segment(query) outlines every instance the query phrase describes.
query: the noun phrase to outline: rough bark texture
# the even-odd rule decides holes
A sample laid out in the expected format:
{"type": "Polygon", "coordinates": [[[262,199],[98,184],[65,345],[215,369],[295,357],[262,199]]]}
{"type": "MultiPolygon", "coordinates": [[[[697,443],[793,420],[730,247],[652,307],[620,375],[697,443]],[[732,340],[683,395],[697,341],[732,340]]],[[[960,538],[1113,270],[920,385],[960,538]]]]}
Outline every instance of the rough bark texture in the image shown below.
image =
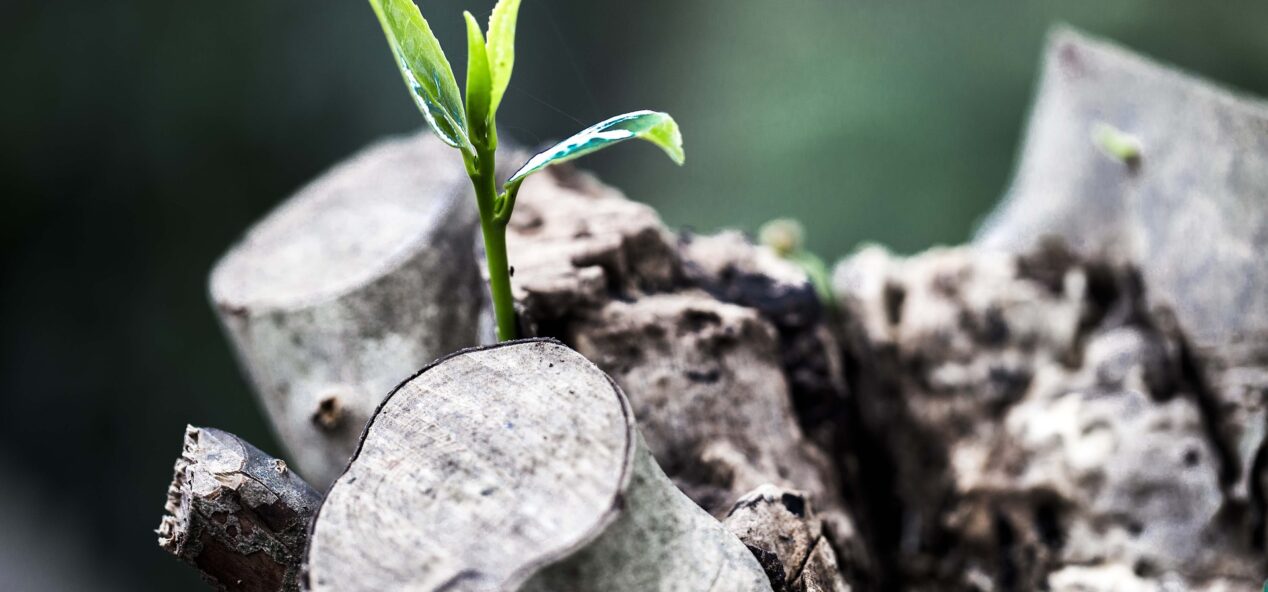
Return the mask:
{"type": "Polygon", "coordinates": [[[804,410],[808,426],[821,426],[844,414],[846,395],[839,348],[826,324],[822,308],[804,272],[733,233],[712,237],[673,236],[649,207],[632,202],[587,174],[567,170],[538,176],[525,184],[508,236],[521,323],[528,332],[561,338],[611,375],[628,395],[647,445],[671,479],[701,506],[720,518],[744,492],[768,483],[804,490],[823,510],[823,516],[854,557],[867,557],[855,534],[855,524],[842,505],[841,475],[825,453],[841,433],[825,426],[819,446],[803,433],[796,411],[804,410]]]}
{"type": "MultiPolygon", "coordinates": [[[[335,485],[312,532],[308,581],[313,589],[523,589],[1132,591],[1256,589],[1268,573],[1268,445],[1268,269],[1261,260],[1268,249],[1268,110],[1114,48],[1065,31],[1054,34],[1019,171],[1007,202],[983,227],[975,247],[933,250],[909,259],[866,248],[836,267],[836,303],[825,309],[802,271],[734,233],[674,236],[652,211],[582,173],[554,168],[525,182],[508,236],[517,310],[524,335],[559,337],[597,365],[553,342],[527,342],[464,353],[431,367],[398,388],[374,417],[353,463],[335,485]],[[1140,139],[1142,154],[1123,163],[1107,157],[1089,136],[1104,123],[1140,139]]],[[[219,266],[211,284],[219,312],[284,442],[319,481],[335,476],[370,411],[395,382],[431,358],[475,340],[480,287],[472,250],[474,216],[456,158],[432,138],[378,147],[310,187],[255,229],[219,266]]]]}
{"type": "Polygon", "coordinates": [[[770,590],[759,566],[732,534],[675,490],[639,445],[628,401],[612,381],[589,361],[555,341],[519,341],[460,353],[428,367],[394,391],[375,414],[348,469],[333,485],[315,521],[307,557],[307,584],[311,590],[515,590],[548,565],[564,560],[530,589],[637,589],[645,583],[664,590],[770,590]]]}
{"type": "Polygon", "coordinates": [[[1264,259],[1268,242],[1268,103],[1237,95],[1117,47],[1067,31],[1058,31],[1051,40],[1016,180],[1005,202],[979,232],[977,244],[1015,251],[1034,247],[1045,235],[1059,235],[1083,253],[1110,253],[1137,263],[1148,286],[1149,304],[1169,307],[1181,328],[1218,403],[1219,436],[1237,457],[1227,476],[1239,501],[1262,495],[1254,473],[1256,458],[1262,456],[1268,401],[1268,274],[1264,259]],[[1090,140],[1090,129],[1104,122],[1138,138],[1142,147],[1139,161],[1127,166],[1104,156],[1090,140]]]}
{"type": "Polygon", "coordinates": [[[169,489],[166,511],[158,530],[160,546],[169,552],[196,567],[211,586],[217,590],[266,592],[298,590],[298,574],[309,521],[320,501],[319,495],[280,460],[269,456],[233,435],[219,430],[189,426],[186,430],[182,453],[176,463],[173,481],[169,489]]]}
{"type": "Polygon", "coordinates": [[[348,461],[367,418],[379,402],[403,378],[437,357],[477,343],[478,312],[482,289],[470,244],[475,232],[476,212],[460,157],[427,132],[413,137],[386,141],[369,148],[316,180],[259,222],[220,261],[211,275],[210,290],[215,308],[275,430],[299,470],[318,488],[325,489],[348,461]]]}
{"type": "Polygon", "coordinates": [[[1249,589],[1260,584],[1265,573],[1262,548],[1254,548],[1252,513],[1228,494],[1221,479],[1232,459],[1221,443],[1214,419],[1215,407],[1175,327],[1145,305],[1148,300],[1134,268],[1081,259],[1051,242],[1043,250],[1021,256],[969,249],[935,250],[907,260],[870,248],[841,263],[834,277],[857,370],[855,385],[867,433],[880,445],[864,458],[870,509],[878,516],[879,550],[889,570],[913,590],[1117,590],[1139,585],[1151,590],[1175,581],[1184,589],[1249,589]]]}
{"type": "MultiPolygon", "coordinates": [[[[722,302],[688,280],[678,242],[649,207],[632,202],[583,172],[538,176],[526,184],[508,235],[517,299],[527,329],[563,339],[610,374],[629,396],[647,444],[670,476],[707,510],[722,515],[742,493],[766,482],[781,482],[822,494],[837,483],[829,465],[805,440],[796,421],[772,323],[753,308],[722,302]]],[[[753,250],[743,242],[738,249],[753,250]]]]}
{"type": "Polygon", "coordinates": [[[784,489],[767,484],[740,498],[723,522],[752,552],[759,560],[776,592],[847,592],[853,589],[843,576],[832,546],[823,533],[823,526],[804,492],[784,489]]]}

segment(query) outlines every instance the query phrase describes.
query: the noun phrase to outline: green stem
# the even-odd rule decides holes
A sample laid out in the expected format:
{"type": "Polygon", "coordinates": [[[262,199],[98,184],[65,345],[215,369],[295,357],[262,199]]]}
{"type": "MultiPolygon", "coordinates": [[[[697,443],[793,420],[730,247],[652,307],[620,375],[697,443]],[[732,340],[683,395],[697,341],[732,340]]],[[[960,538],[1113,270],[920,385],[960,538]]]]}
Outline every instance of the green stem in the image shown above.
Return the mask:
{"type": "Polygon", "coordinates": [[[499,342],[515,339],[518,334],[511,290],[509,265],[506,246],[506,229],[509,215],[499,217],[494,155],[495,148],[477,144],[475,157],[463,154],[467,164],[468,173],[475,191],[480,215],[491,295],[495,315],[499,342]]]}

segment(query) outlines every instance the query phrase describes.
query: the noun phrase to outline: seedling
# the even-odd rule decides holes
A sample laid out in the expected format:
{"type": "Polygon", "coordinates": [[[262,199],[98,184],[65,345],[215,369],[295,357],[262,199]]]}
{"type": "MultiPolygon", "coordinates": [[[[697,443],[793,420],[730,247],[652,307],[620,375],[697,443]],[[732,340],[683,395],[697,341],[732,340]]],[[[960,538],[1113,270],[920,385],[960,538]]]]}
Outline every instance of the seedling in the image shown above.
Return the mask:
{"type": "Polygon", "coordinates": [[[832,293],[830,277],[826,266],[822,259],[804,247],[804,230],[801,224],[795,220],[787,218],[780,218],[765,223],[759,230],[759,242],[768,247],[778,256],[800,267],[806,273],[820,300],[829,309],[834,308],[834,298],[832,293]]]}
{"type": "Polygon", "coordinates": [[[665,112],[637,111],[610,118],[581,131],[530,159],[499,187],[495,174],[495,155],[497,147],[496,112],[508,87],[514,60],[514,40],[519,0],[499,0],[493,10],[484,34],[470,12],[463,12],[467,25],[468,55],[465,101],[460,97],[453,70],[435,36],[413,0],[370,0],[411,95],[432,130],[447,144],[461,151],[477,200],[499,341],[517,337],[505,237],[519,189],[526,177],[549,166],[571,160],[629,139],[643,139],[661,147],[676,164],[684,163],[681,133],[675,121],[665,112]]]}
{"type": "Polygon", "coordinates": [[[1097,122],[1093,127],[1091,133],[1093,143],[1106,155],[1134,169],[1138,166],[1141,157],[1142,145],[1138,138],[1105,122],[1097,122]]]}

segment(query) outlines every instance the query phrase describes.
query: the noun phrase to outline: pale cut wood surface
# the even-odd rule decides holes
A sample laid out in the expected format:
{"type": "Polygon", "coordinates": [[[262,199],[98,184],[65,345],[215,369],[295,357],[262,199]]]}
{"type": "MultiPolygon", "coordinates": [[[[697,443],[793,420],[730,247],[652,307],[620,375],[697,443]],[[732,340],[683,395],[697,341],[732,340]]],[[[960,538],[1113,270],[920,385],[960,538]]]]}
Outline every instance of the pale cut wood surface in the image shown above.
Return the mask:
{"type": "Polygon", "coordinates": [[[628,484],[635,443],[632,415],[615,385],[598,368],[568,348],[551,341],[521,341],[459,353],[429,367],[397,388],[373,418],[353,462],[331,489],[315,522],[308,554],[308,582],[311,590],[512,590],[545,565],[563,557],[595,538],[619,514],[621,494],[628,484]]]}
{"type": "Polygon", "coordinates": [[[1243,96],[1111,43],[1062,28],[1051,36],[1017,174],[1007,196],[978,232],[975,244],[1017,252],[1038,246],[1045,236],[1057,235],[1086,254],[1105,253],[1138,264],[1148,288],[1149,305],[1169,308],[1206,370],[1205,380],[1219,400],[1220,437],[1237,458],[1231,477],[1236,498],[1268,504],[1265,493],[1255,482],[1256,463],[1268,474],[1268,379],[1268,134],[1268,104],[1261,98],[1243,96]],[[1139,160],[1128,165],[1106,156],[1092,140],[1092,129],[1106,124],[1134,137],[1140,144],[1139,160]]]}
{"type": "Polygon", "coordinates": [[[371,412],[401,379],[438,357],[477,343],[478,313],[483,289],[471,247],[475,236],[476,212],[460,157],[426,132],[414,136],[384,141],[365,150],[321,176],[261,220],[219,261],[210,278],[211,299],[233,347],[290,459],[311,483],[324,491],[344,467],[371,412]]]}
{"type": "Polygon", "coordinates": [[[186,430],[181,457],[177,460],[164,516],[158,530],[160,546],[198,569],[208,583],[217,590],[253,592],[293,591],[298,589],[298,573],[309,522],[320,501],[319,495],[280,460],[269,456],[232,434],[214,429],[189,426],[186,430]]]}
{"type": "Polygon", "coordinates": [[[597,591],[691,592],[762,592],[771,590],[771,583],[752,553],[740,540],[678,489],[666,476],[640,437],[632,476],[620,517],[594,542],[571,557],[547,568],[523,587],[524,592],[597,591]]]}
{"type": "Polygon", "coordinates": [[[748,548],[670,482],[636,434],[625,395],[596,366],[563,345],[551,340],[525,340],[461,352],[433,365],[399,387],[369,423],[361,450],[330,492],[315,523],[308,553],[308,584],[311,590],[516,590],[770,591],[769,581],[748,548]]]}

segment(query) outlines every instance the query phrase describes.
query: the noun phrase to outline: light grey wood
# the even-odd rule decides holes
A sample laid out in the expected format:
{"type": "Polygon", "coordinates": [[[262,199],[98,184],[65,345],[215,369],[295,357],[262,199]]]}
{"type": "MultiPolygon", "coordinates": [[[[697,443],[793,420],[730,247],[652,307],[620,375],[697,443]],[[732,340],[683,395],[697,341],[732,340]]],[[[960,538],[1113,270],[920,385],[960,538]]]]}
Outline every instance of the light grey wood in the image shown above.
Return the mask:
{"type": "Polygon", "coordinates": [[[1268,104],[1258,99],[1246,98],[1106,42],[1066,29],[1057,29],[1051,37],[1016,177],[1004,203],[980,230],[975,242],[984,246],[1017,249],[1036,246],[1045,235],[1057,234],[1081,249],[1124,253],[1140,263],[1156,296],[1175,307],[1183,325],[1199,343],[1268,334],[1268,269],[1263,260],[1268,232],[1268,104]],[[1137,138],[1141,146],[1139,164],[1133,167],[1106,156],[1091,137],[1098,124],[1107,124],[1137,138]],[[1213,283],[1222,287],[1218,292],[1205,289],[1213,283]]]}
{"type": "Polygon", "coordinates": [[[1047,235],[1059,236],[1086,253],[1108,253],[1138,264],[1147,283],[1149,303],[1171,309],[1193,350],[1205,361],[1206,381],[1220,401],[1220,436],[1237,457],[1232,474],[1236,495],[1243,500],[1256,495],[1250,479],[1256,455],[1268,456],[1264,441],[1268,410],[1268,263],[1268,104],[1258,98],[1244,97],[1117,46],[1062,28],[1051,37],[1017,173],[1006,198],[980,230],[974,242],[982,246],[1017,251],[1036,246],[1047,235]],[[1136,138],[1141,146],[1138,162],[1128,165],[1106,156],[1091,139],[1093,129],[1105,123],[1136,138]]]}
{"type": "Polygon", "coordinates": [[[932,250],[909,257],[896,256],[877,246],[861,250],[837,266],[834,279],[847,341],[859,370],[855,384],[862,414],[860,425],[877,444],[864,459],[879,482],[870,484],[880,523],[893,525],[887,547],[876,552],[889,558],[906,589],[1123,590],[1110,576],[1122,569],[1149,590],[1256,589],[1266,572],[1263,551],[1251,545],[1259,508],[1240,503],[1221,478],[1228,465],[1210,394],[1201,392],[1175,332],[1145,302],[1134,269],[1052,247],[1019,255],[971,247],[932,250]],[[1087,567],[1117,566],[1114,570],[1083,573],[1087,588],[1057,585],[1087,567]]]}
{"type": "Polygon", "coordinates": [[[435,358],[477,343],[477,318],[483,289],[470,245],[475,237],[476,212],[460,156],[427,132],[411,137],[384,141],[367,149],[318,178],[259,222],[222,259],[211,274],[210,291],[214,307],[276,432],[299,470],[316,486],[324,490],[345,465],[371,412],[400,380],[435,358]]]}
{"type": "Polygon", "coordinates": [[[630,484],[624,496],[625,503],[620,517],[596,540],[572,556],[543,570],[522,588],[525,592],[598,591],[682,592],[755,592],[772,590],[771,582],[747,546],[672,484],[656,462],[640,436],[630,484]]]}
{"type": "Polygon", "coordinates": [[[182,452],[176,463],[165,512],[158,531],[160,547],[197,568],[209,584],[217,590],[266,592],[282,590],[298,590],[298,572],[309,521],[320,501],[319,495],[280,460],[269,456],[234,435],[216,429],[187,426],[182,452]]]}
{"type": "Polygon", "coordinates": [[[307,557],[307,584],[311,590],[514,590],[546,566],[586,549],[586,555],[569,561],[576,571],[556,576],[570,583],[559,589],[596,590],[592,578],[611,578],[623,573],[648,578],[638,567],[665,556],[718,569],[703,571],[693,566],[663,566],[663,572],[685,578],[664,589],[707,589],[706,576],[724,582],[750,581],[762,572],[737,539],[673,488],[646,455],[635,464],[637,444],[632,414],[624,395],[601,370],[569,348],[547,339],[506,343],[459,353],[425,369],[395,391],[372,418],[355,458],[331,489],[315,521],[307,557]],[[609,551],[588,548],[601,541],[609,551]]]}

